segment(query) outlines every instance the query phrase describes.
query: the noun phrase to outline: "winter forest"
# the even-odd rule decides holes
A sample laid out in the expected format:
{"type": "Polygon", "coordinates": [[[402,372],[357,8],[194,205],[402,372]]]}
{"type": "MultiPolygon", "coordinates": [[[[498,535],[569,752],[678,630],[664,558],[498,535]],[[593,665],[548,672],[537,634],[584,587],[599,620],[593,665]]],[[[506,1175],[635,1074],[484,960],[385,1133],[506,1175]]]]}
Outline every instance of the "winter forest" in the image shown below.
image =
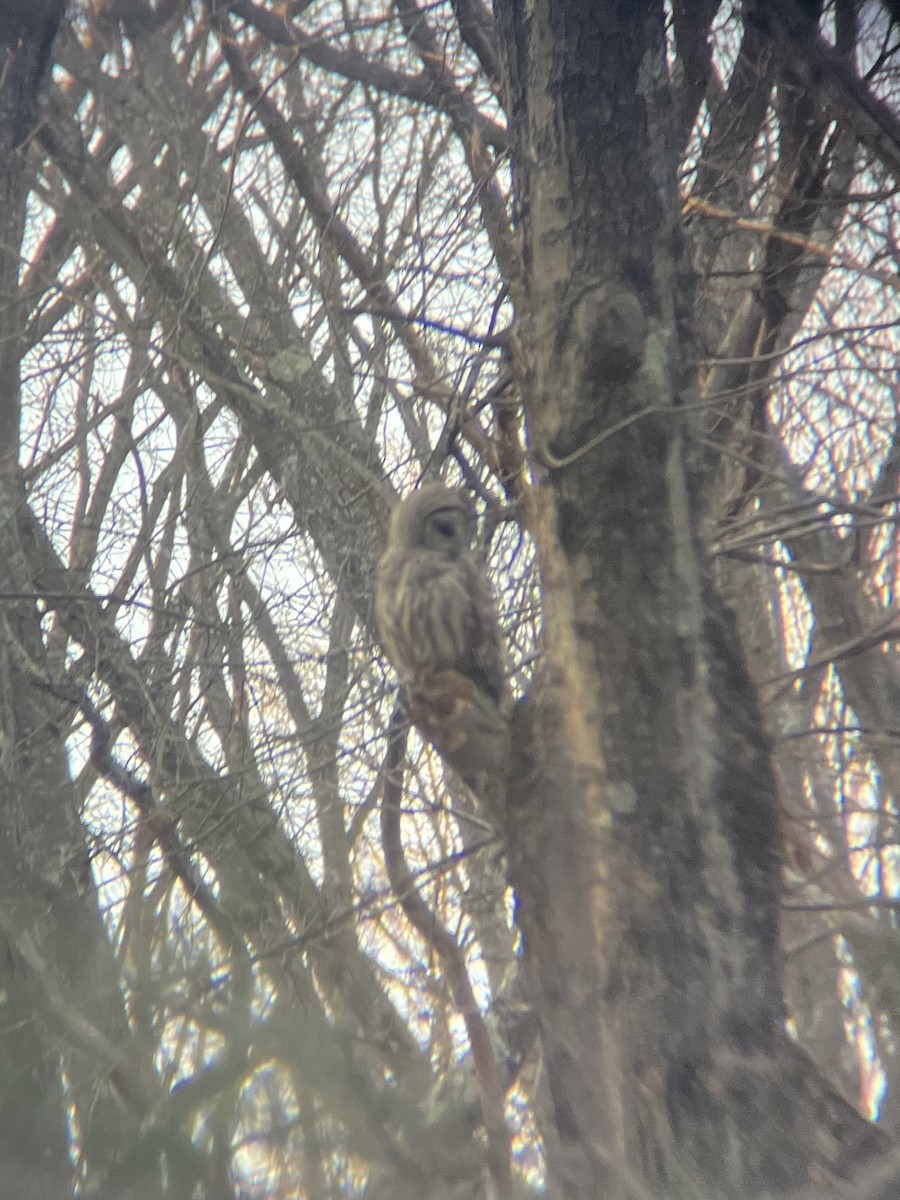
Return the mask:
{"type": "Polygon", "coordinates": [[[871,1200],[900,1195],[900,540],[900,31],[893,4],[864,0],[469,0],[0,0],[0,1200],[871,1200]],[[419,484],[441,480],[465,489],[478,509],[477,551],[494,589],[507,656],[512,763],[480,796],[403,715],[375,619],[373,581],[392,509],[419,484]]]}

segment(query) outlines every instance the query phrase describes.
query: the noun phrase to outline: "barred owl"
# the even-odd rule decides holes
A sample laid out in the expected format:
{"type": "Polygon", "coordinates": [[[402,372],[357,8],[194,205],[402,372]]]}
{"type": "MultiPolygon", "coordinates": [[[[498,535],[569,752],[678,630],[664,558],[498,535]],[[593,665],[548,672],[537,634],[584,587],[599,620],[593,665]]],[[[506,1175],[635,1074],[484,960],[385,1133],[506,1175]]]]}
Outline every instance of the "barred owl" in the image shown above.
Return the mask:
{"type": "Polygon", "coordinates": [[[486,575],[471,547],[476,515],[466,492],[436,483],[419,489],[404,500],[392,513],[387,547],[378,564],[376,579],[376,615],[387,655],[400,676],[413,692],[419,689],[433,690],[436,673],[450,669],[470,681],[498,706],[505,694],[503,655],[495,605],[486,575]]]}

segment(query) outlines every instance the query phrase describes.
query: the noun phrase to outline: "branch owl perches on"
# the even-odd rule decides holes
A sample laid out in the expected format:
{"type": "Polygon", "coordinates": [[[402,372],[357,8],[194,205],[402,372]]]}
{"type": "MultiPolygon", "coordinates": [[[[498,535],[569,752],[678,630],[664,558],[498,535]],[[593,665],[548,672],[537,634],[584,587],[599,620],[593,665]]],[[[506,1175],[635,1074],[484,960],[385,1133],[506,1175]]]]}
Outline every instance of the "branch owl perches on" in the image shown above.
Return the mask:
{"type": "Polygon", "coordinates": [[[387,547],[378,564],[376,579],[376,616],[386,652],[406,689],[411,720],[464,780],[476,788],[483,775],[506,777],[509,761],[508,693],[499,623],[490,584],[472,546],[475,530],[475,512],[466,492],[435,483],[412,493],[392,512],[387,547]]]}

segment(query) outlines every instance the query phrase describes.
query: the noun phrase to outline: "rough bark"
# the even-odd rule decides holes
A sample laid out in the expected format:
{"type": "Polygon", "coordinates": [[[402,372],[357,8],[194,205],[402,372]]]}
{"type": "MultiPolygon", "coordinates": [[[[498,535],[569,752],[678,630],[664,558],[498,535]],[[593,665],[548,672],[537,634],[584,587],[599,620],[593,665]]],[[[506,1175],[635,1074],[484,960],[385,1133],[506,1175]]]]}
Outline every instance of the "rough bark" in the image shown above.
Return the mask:
{"type": "Polygon", "coordinates": [[[557,1142],[547,1144],[551,1175],[563,1196],[631,1195],[638,1180],[665,1195],[689,1194],[698,1186],[741,1197],[782,1190],[852,1169],[852,1154],[877,1138],[786,1040],[778,943],[779,870],[774,783],[769,751],[732,619],[716,595],[700,540],[686,405],[695,397],[690,279],[682,247],[666,78],[662,4],[570,3],[498,4],[525,268],[518,290],[515,364],[528,415],[529,445],[543,480],[529,516],[542,570],[546,667],[523,721],[534,730],[534,760],[515,782],[509,816],[510,859],[553,1099],[557,1142]],[[821,1111],[833,1112],[826,1137],[816,1134],[821,1111]]]}

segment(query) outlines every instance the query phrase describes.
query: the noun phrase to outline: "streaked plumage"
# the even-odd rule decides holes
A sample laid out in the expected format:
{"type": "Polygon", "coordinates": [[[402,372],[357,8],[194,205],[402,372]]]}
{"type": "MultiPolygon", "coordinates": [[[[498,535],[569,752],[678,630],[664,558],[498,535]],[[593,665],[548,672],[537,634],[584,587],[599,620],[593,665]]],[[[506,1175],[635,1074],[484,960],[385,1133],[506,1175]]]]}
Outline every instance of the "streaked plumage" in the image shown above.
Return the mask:
{"type": "Polygon", "coordinates": [[[495,604],[487,578],[472,548],[476,515],[466,492],[439,484],[426,486],[411,494],[395,509],[391,520],[387,547],[379,563],[376,578],[376,614],[385,650],[402,681],[413,686],[428,682],[435,672],[450,668],[470,680],[498,705],[505,693],[503,655],[495,604]]]}

